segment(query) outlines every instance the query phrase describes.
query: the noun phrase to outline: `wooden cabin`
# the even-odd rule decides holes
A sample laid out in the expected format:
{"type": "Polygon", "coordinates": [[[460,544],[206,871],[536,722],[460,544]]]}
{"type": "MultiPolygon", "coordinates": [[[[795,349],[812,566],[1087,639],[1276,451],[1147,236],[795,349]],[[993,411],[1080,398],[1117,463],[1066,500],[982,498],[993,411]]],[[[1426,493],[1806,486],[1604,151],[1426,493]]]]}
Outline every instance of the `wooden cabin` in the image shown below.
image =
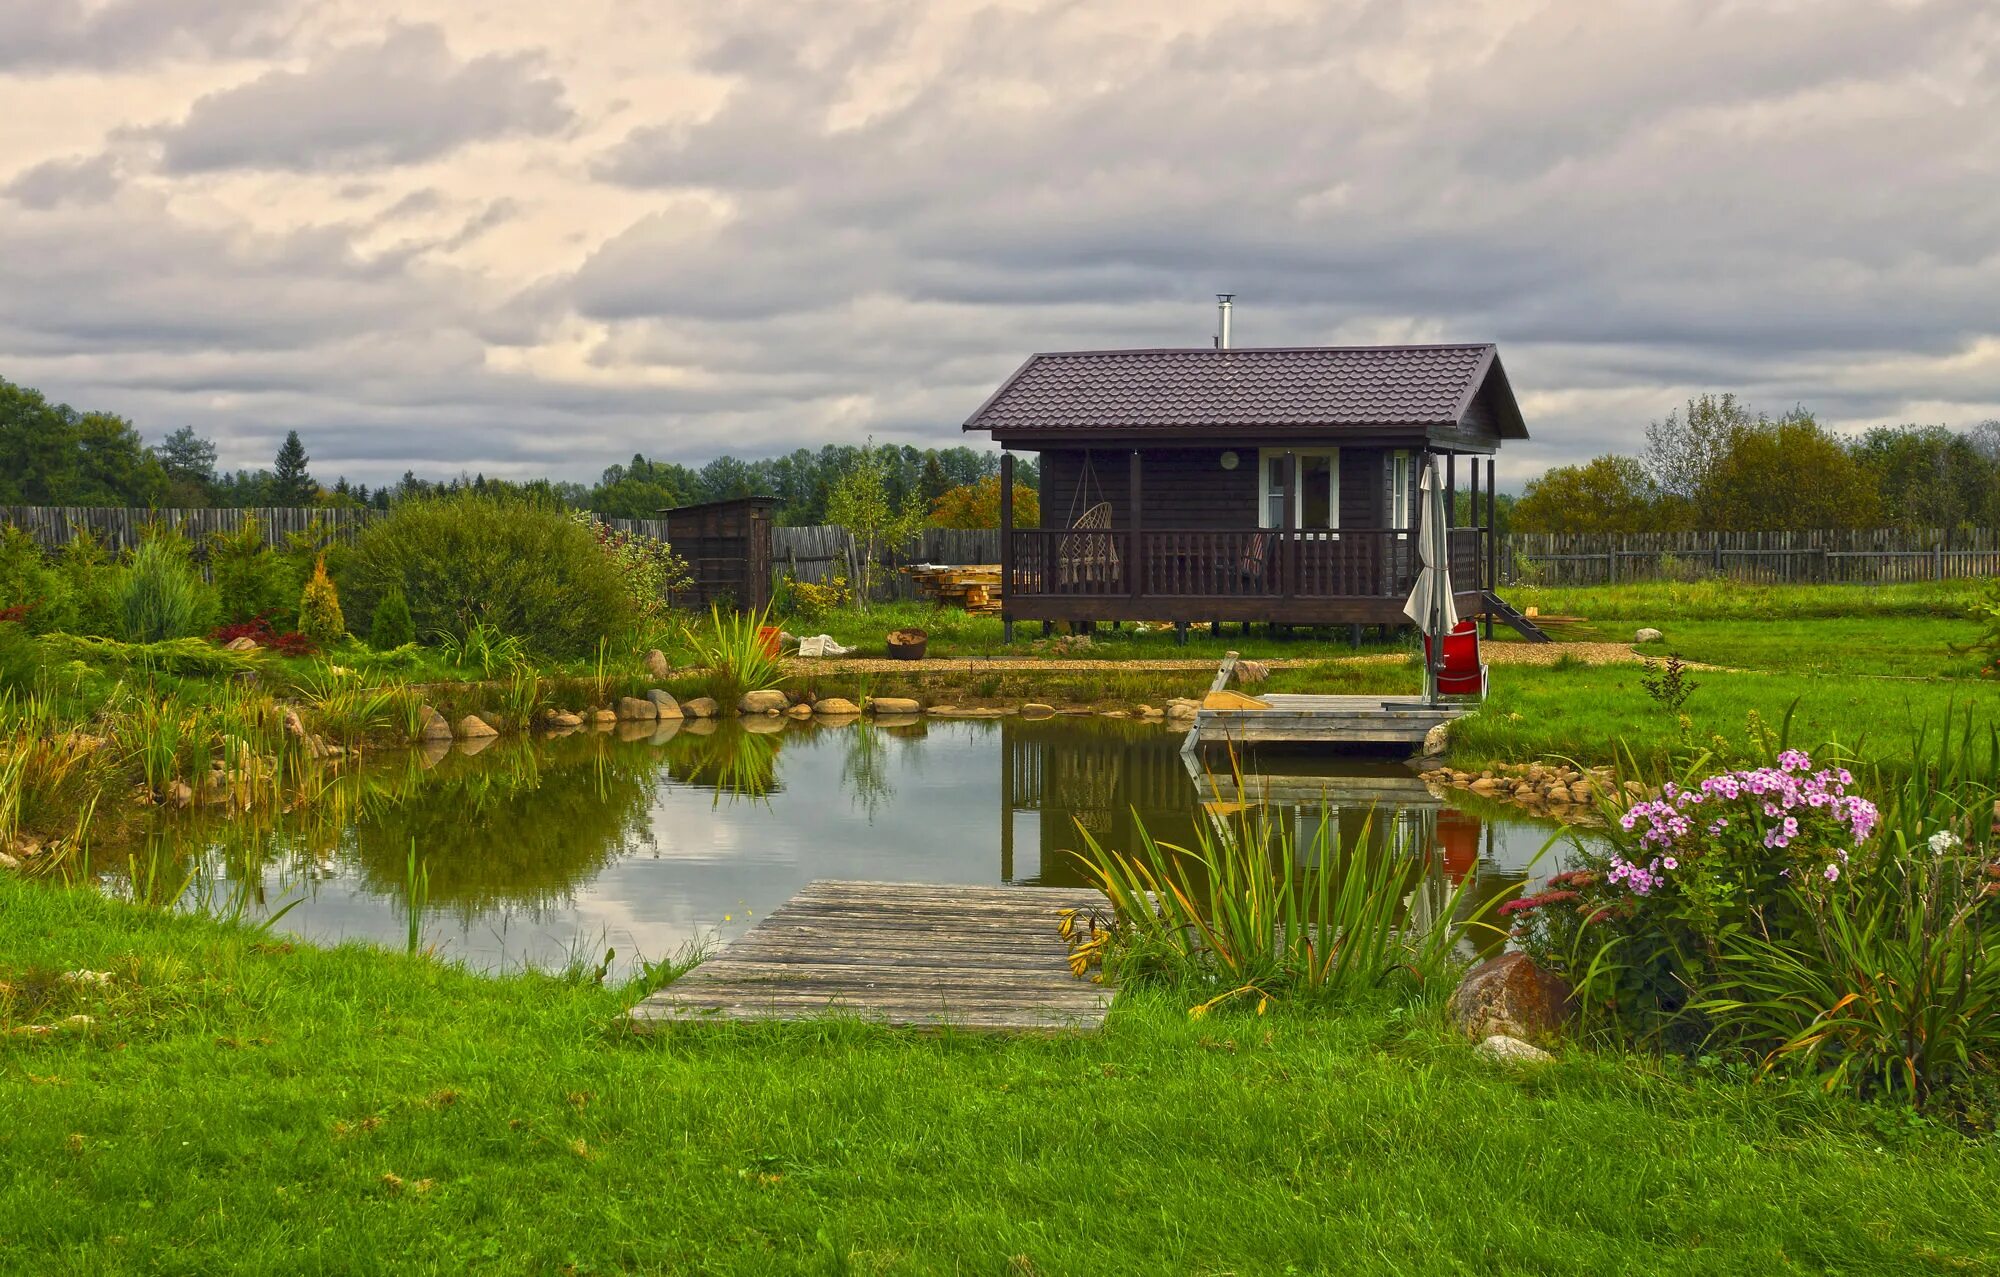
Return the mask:
{"type": "Polygon", "coordinates": [[[1469,490],[1479,517],[1451,531],[1453,588],[1462,616],[1495,608],[1509,621],[1512,613],[1492,595],[1494,455],[1504,442],[1528,435],[1494,345],[1114,350],[1039,354],[1028,359],[965,423],[965,431],[989,431],[1002,453],[1002,604],[1005,621],[1095,621],[1263,622],[1304,626],[1398,624],[1418,565],[1414,541],[1420,468],[1439,455],[1451,496],[1469,490]],[[1039,453],[1041,527],[1014,530],[1010,505],[1014,450],[1039,453]]]}
{"type": "Polygon", "coordinates": [[[770,604],[772,568],[772,523],[779,498],[762,495],[727,499],[667,509],[658,512],[667,523],[667,540],[673,552],[688,563],[693,582],[688,590],[675,592],[671,599],[673,606],[705,610],[713,606],[759,613],[770,604]]]}

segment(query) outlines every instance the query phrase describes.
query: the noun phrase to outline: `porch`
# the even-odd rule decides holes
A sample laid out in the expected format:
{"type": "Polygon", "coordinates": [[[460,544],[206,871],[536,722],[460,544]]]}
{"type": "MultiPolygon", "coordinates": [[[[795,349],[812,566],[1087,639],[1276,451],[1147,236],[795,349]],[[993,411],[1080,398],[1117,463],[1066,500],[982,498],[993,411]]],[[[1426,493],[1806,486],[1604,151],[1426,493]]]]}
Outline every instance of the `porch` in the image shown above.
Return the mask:
{"type": "MultiPolygon", "coordinates": [[[[1080,621],[1269,622],[1302,625],[1396,625],[1406,623],[1403,607],[1419,567],[1411,534],[1403,529],[1343,528],[1336,531],[1269,529],[1228,530],[1127,528],[1122,530],[1015,529],[1002,535],[1002,601],[1007,620],[1080,621]]],[[[1460,612],[1470,615],[1483,609],[1491,540],[1485,527],[1451,530],[1452,578],[1460,612]]]]}

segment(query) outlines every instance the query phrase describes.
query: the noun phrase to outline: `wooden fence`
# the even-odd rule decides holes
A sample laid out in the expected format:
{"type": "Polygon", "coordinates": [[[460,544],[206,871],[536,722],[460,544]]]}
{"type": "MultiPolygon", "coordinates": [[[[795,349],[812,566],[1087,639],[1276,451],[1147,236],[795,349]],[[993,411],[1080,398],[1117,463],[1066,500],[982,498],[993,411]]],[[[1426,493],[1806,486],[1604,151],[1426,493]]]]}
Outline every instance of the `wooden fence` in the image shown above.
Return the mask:
{"type": "MultiPolygon", "coordinates": [[[[1511,534],[1500,539],[1500,584],[1586,585],[1712,576],[1756,582],[1895,582],[2000,575],[2000,529],[1869,529],[1796,532],[1700,532],[1605,534],[1511,534]]],[[[88,528],[109,550],[122,551],[134,547],[149,524],[176,526],[199,546],[209,534],[239,529],[245,517],[256,516],[273,546],[316,528],[336,540],[349,540],[385,513],[370,509],[296,508],[154,510],[127,508],[0,506],[0,523],[24,528],[52,553],[66,544],[78,529],[88,528]]],[[[824,582],[835,576],[856,580],[859,567],[852,539],[843,528],[822,525],[773,529],[773,571],[805,581],[824,582]]],[[[898,598],[909,594],[908,581],[893,569],[912,563],[999,563],[998,530],[927,529],[916,544],[898,553],[881,554],[879,580],[898,598]]],[[[666,539],[665,519],[604,519],[612,528],[666,539]]]]}
{"type": "Polygon", "coordinates": [[[1500,578],[1502,585],[1598,585],[1623,582],[1718,577],[1751,582],[1834,583],[1884,583],[2000,575],[2000,532],[1990,529],[1867,529],[1790,532],[1693,532],[1626,534],[1512,534],[1501,539],[1500,578]]]}

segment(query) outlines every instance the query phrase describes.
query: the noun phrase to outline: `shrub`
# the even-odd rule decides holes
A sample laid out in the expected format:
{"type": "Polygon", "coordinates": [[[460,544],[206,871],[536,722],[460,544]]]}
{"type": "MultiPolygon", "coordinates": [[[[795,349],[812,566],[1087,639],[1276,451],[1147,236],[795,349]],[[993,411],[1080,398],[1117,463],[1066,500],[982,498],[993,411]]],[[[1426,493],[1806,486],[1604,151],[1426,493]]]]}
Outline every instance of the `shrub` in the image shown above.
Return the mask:
{"type": "Polygon", "coordinates": [[[672,593],[690,589],[694,581],[688,564],[673,553],[667,541],[613,528],[585,510],[570,513],[571,519],[589,530],[602,551],[618,572],[639,623],[657,625],[669,617],[672,593]]]}
{"type": "Polygon", "coordinates": [[[12,525],[0,530],[0,610],[18,614],[18,621],[30,631],[36,633],[73,628],[76,618],[75,604],[62,575],[48,565],[38,543],[26,532],[12,525]]]}
{"type": "Polygon", "coordinates": [[[1701,1026],[1676,1024],[1690,1002],[1713,983],[1723,953],[1743,937],[1791,934],[1803,921],[1794,888],[1812,881],[1838,882],[1881,818],[1873,802],[1847,792],[1854,779],[1844,768],[1816,768],[1804,751],[1784,750],[1771,765],[1710,775],[1691,788],[1667,783],[1657,797],[1634,803],[1613,824],[1610,849],[1583,852],[1580,865],[1552,878],[1543,892],[1502,905],[1502,915],[1513,919],[1514,938],[1532,957],[1570,975],[1586,1008],[1611,1010],[1621,1025],[1652,1037],[1683,1029],[1682,1043],[1701,1026]]]}
{"type": "Polygon", "coordinates": [[[336,645],[346,637],[346,627],[336,587],[327,573],[324,558],[316,563],[313,573],[302,590],[299,606],[299,631],[321,647],[336,645]]]}
{"type": "Polygon", "coordinates": [[[372,615],[368,637],[370,646],[379,651],[390,651],[415,641],[416,634],[407,600],[400,587],[392,586],[384,592],[372,615]]]}
{"type": "Polygon", "coordinates": [[[785,583],[785,593],[789,612],[800,620],[818,621],[851,604],[853,596],[845,575],[835,575],[828,583],[822,584],[788,578],[785,583]]]}
{"type": "Polygon", "coordinates": [[[128,642],[145,643],[198,635],[212,626],[215,609],[212,593],[193,568],[187,543],[177,532],[167,531],[148,536],[138,547],[116,590],[118,637],[128,642]]]}
{"type": "Polygon", "coordinates": [[[103,546],[87,528],[76,528],[61,554],[58,569],[75,610],[74,631],[81,634],[109,636],[118,630],[119,589],[122,584],[122,571],[111,564],[103,546]]]}
{"type": "Polygon", "coordinates": [[[477,622],[516,637],[538,653],[566,658],[591,652],[601,637],[627,629],[633,617],[632,603],[617,570],[587,530],[557,510],[481,494],[465,493],[443,498],[402,502],[387,519],[371,524],[358,539],[344,580],[350,603],[369,615],[391,587],[403,590],[416,632],[464,634],[477,622]]]}
{"type": "Polygon", "coordinates": [[[236,532],[220,531],[210,534],[205,543],[221,615],[225,622],[237,622],[290,610],[298,596],[298,588],[292,584],[289,568],[267,544],[262,523],[253,515],[246,515],[236,532]]]}

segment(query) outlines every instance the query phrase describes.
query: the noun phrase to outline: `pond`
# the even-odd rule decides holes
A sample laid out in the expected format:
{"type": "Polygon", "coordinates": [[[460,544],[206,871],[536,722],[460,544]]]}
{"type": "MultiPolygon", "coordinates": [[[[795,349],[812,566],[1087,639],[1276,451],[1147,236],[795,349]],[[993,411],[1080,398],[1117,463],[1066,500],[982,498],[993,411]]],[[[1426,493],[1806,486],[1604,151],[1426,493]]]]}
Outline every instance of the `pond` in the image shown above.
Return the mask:
{"type": "MultiPolygon", "coordinates": [[[[374,754],[340,774],[317,801],[275,818],[163,815],[129,857],[143,881],[180,885],[209,906],[259,919],[289,906],[276,929],[319,942],[360,939],[398,947],[412,943],[485,970],[599,961],[614,948],[613,972],[736,937],[810,881],[821,878],[945,883],[1081,885],[1079,824],[1108,846],[1131,846],[1135,813],[1158,840],[1191,844],[1208,812],[1237,798],[1234,776],[1194,780],[1179,754],[1181,735],[1152,724],[1083,717],[924,720],[901,726],[704,722],[575,734],[561,739],[472,742],[420,752],[374,754]]],[[[1329,821],[1350,838],[1395,821],[1434,862],[1428,889],[1437,897],[1465,877],[1475,901],[1520,888],[1553,831],[1549,825],[1434,799],[1401,763],[1268,755],[1246,759],[1244,783],[1307,843],[1329,821]]],[[[1553,854],[1532,872],[1553,873],[1553,854]]]]}

